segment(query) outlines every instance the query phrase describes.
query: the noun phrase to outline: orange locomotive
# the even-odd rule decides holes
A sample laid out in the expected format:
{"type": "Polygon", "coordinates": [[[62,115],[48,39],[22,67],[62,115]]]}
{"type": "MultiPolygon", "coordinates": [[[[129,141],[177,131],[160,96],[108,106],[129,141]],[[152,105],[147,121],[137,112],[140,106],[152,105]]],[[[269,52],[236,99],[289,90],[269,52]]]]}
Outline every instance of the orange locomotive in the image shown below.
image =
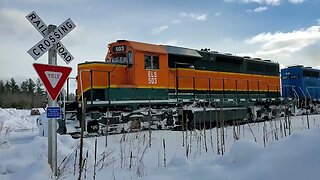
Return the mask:
{"type": "Polygon", "coordinates": [[[220,53],[206,49],[197,50],[180,47],[163,45],[157,45],[124,40],[119,40],[108,45],[108,52],[104,62],[86,62],[78,65],[78,80],[77,96],[79,100],[84,96],[88,102],[88,106],[136,107],[140,105],[151,103],[164,105],[193,102],[198,99],[223,102],[231,99],[235,106],[244,102],[248,103],[253,100],[272,99],[280,97],[280,87],[279,64],[268,60],[262,60],[257,58],[243,57],[220,53]]]}

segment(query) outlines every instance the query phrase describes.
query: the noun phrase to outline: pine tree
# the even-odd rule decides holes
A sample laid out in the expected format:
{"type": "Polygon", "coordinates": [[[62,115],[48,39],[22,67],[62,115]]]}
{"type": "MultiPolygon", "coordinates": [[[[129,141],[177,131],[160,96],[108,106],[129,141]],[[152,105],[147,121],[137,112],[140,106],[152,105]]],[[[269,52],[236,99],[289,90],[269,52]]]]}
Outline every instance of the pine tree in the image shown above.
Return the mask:
{"type": "Polygon", "coordinates": [[[28,92],[28,80],[26,80],[22,82],[20,86],[21,92],[26,93],[28,92]]]}
{"type": "Polygon", "coordinates": [[[44,90],[43,89],[43,85],[40,79],[41,78],[37,78],[36,83],[36,94],[41,96],[42,95],[43,95],[44,90]]]}
{"type": "Polygon", "coordinates": [[[5,88],[4,83],[1,79],[0,81],[0,107],[3,107],[4,105],[4,100],[5,94],[4,96],[5,88]]]}
{"type": "Polygon", "coordinates": [[[36,85],[32,79],[30,77],[28,80],[28,93],[30,94],[34,94],[36,86],[36,85]]]}
{"type": "Polygon", "coordinates": [[[9,86],[10,84],[10,89],[12,93],[16,93],[20,91],[19,87],[13,77],[12,79],[11,77],[10,81],[9,86]]]}
{"type": "Polygon", "coordinates": [[[7,93],[11,92],[10,84],[8,80],[7,80],[4,87],[4,92],[7,93]]]}
{"type": "Polygon", "coordinates": [[[5,90],[4,83],[1,79],[0,81],[0,94],[3,94],[5,90]]]}

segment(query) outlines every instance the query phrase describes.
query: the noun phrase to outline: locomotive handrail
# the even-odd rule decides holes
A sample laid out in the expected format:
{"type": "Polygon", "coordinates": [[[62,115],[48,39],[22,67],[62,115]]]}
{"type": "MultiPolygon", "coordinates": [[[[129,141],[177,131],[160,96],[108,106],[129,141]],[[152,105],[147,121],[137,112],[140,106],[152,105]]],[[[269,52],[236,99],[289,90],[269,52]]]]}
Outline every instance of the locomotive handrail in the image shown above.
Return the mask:
{"type": "MultiPolygon", "coordinates": [[[[105,70],[99,70],[85,69],[81,69],[79,73],[80,81],[81,92],[82,100],[83,103],[83,91],[82,81],[82,77],[81,75],[83,71],[90,72],[90,79],[93,79],[92,78],[92,73],[93,71],[100,72],[107,72],[108,74],[108,84],[109,92],[110,90],[110,73],[114,71],[114,70],[118,64],[114,64],[114,65],[111,71],[105,70]]],[[[91,96],[91,106],[93,103],[93,99],[91,96]]],[[[110,97],[108,98],[109,104],[109,106],[111,102],[110,101],[110,97]]],[[[92,80],[91,80],[90,85],[92,86],[92,80]]],[[[91,91],[92,89],[92,87],[90,87],[91,91]]],[[[109,93],[108,91],[108,96],[109,94],[110,92],[109,93]]],[[[83,105],[85,104],[81,104],[83,105]]]]}
{"type": "Polygon", "coordinates": [[[310,94],[308,90],[309,87],[306,87],[306,91],[311,101],[311,99],[312,99],[310,94]]]}
{"type": "Polygon", "coordinates": [[[307,105],[307,98],[304,92],[301,87],[302,86],[297,87],[300,89],[305,99],[305,108],[307,105]]]}
{"type": "Polygon", "coordinates": [[[179,64],[179,62],[174,62],[175,68],[175,84],[176,88],[175,86],[176,101],[178,104],[179,98],[179,94],[178,96],[179,92],[179,84],[178,73],[177,64],[179,64]]]}
{"type": "MultiPolygon", "coordinates": [[[[203,79],[218,80],[232,80],[237,81],[235,80],[239,81],[237,80],[242,81],[257,82],[265,83],[268,87],[269,88],[271,86],[278,86],[274,84],[268,84],[268,82],[266,81],[260,80],[244,79],[228,78],[219,78],[203,77],[196,77],[199,79],[203,79]]],[[[179,76],[177,77],[184,78],[192,78],[196,76],[179,76]]]]}
{"type": "Polygon", "coordinates": [[[293,93],[295,97],[296,99],[297,97],[297,105],[299,108],[299,96],[294,87],[296,86],[293,85],[281,85],[284,87],[291,87],[293,92],[295,93],[293,93]]]}
{"type": "Polygon", "coordinates": [[[310,92],[308,90],[309,88],[320,89],[320,87],[314,87],[310,86],[312,87],[306,87],[306,90],[309,96],[310,100],[312,99],[310,92]]]}
{"type": "Polygon", "coordinates": [[[82,69],[79,71],[80,83],[81,92],[82,100],[82,107],[84,107],[84,100],[83,91],[82,76],[82,72],[84,71],[89,72],[92,70],[88,69],[82,69]]]}
{"type": "MultiPolygon", "coordinates": [[[[205,80],[206,79],[210,81],[208,85],[208,90],[210,95],[211,93],[211,88],[210,84],[211,80],[214,81],[222,81],[222,83],[227,80],[234,81],[236,88],[236,94],[238,93],[238,91],[237,87],[238,81],[246,81],[247,83],[247,90],[249,95],[250,87],[249,82],[252,83],[258,83],[258,87],[257,88],[259,98],[260,100],[260,85],[264,85],[264,83],[267,87],[267,92],[270,92],[270,87],[277,87],[277,93],[278,91],[278,87],[280,87],[276,84],[269,84],[267,81],[263,80],[242,79],[232,78],[220,78],[222,77],[217,78],[206,76],[200,76],[196,78],[205,80]]],[[[175,77],[176,83],[176,93],[177,93],[179,85],[177,81],[178,81],[178,78],[193,78],[193,79],[197,76],[193,75],[188,75],[180,76],[179,77],[178,72],[175,72],[176,74],[170,69],[170,72],[175,75],[175,77]]],[[[236,100],[237,103],[238,101],[238,95],[233,95],[236,100]]],[[[178,70],[176,67],[175,71],[176,71],[178,70]]],[[[195,83],[194,80],[193,83],[195,83]]],[[[264,91],[263,89],[262,91],[264,91]]]]}

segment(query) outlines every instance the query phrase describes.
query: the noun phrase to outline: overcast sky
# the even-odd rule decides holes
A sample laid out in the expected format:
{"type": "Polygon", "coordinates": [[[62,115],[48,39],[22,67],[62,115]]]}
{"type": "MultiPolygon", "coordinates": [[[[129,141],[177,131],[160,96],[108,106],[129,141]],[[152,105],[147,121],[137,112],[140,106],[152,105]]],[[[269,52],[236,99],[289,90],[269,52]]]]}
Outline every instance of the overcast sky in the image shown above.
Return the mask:
{"type": "MultiPolygon", "coordinates": [[[[99,60],[103,61],[106,54],[107,44],[118,39],[124,39],[159,44],[168,44],[198,49],[209,48],[216,51],[261,58],[268,59],[278,62],[283,66],[298,64],[304,64],[305,66],[320,67],[320,0],[192,0],[77,0],[0,0],[0,79],[7,79],[13,77],[19,80],[38,77],[31,63],[47,63],[47,53],[36,61],[26,52],[43,38],[25,17],[29,12],[35,11],[47,25],[52,24],[59,25],[69,17],[73,20],[77,27],[65,37],[61,41],[75,58],[69,65],[73,68],[72,76],[76,77],[76,65],[82,62],[94,60],[99,60]]],[[[67,65],[59,56],[58,65],[67,65]]]]}

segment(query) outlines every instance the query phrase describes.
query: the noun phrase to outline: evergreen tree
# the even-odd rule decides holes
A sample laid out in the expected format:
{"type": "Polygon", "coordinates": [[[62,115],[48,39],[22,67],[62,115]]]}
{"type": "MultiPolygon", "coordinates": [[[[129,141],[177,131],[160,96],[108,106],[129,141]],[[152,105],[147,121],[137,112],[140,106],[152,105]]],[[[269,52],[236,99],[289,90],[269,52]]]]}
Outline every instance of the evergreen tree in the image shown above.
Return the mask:
{"type": "Polygon", "coordinates": [[[28,80],[26,80],[22,82],[20,86],[21,92],[26,93],[28,92],[28,80]]]}
{"type": "Polygon", "coordinates": [[[36,85],[32,79],[30,77],[28,80],[28,93],[30,94],[34,94],[36,86],[36,85]]]}
{"type": "Polygon", "coordinates": [[[5,90],[4,83],[1,79],[0,81],[0,94],[3,94],[5,90]]]}
{"type": "Polygon", "coordinates": [[[7,93],[11,92],[10,84],[8,80],[7,80],[4,87],[4,92],[7,93]]]}
{"type": "Polygon", "coordinates": [[[44,90],[43,89],[43,85],[40,79],[41,78],[37,78],[36,83],[36,94],[39,95],[43,95],[44,90]]]}
{"type": "Polygon", "coordinates": [[[9,86],[10,84],[10,89],[12,93],[16,93],[20,91],[19,87],[13,77],[12,79],[11,77],[10,81],[9,86]]]}
{"type": "Polygon", "coordinates": [[[4,83],[1,79],[0,82],[0,107],[4,107],[4,99],[5,95],[4,94],[5,90],[4,83]]]}
{"type": "Polygon", "coordinates": [[[17,85],[17,82],[13,79],[15,78],[11,78],[11,79],[6,81],[4,85],[4,80],[0,80],[0,107],[3,108],[26,108],[39,107],[43,107],[46,100],[46,98],[43,94],[43,90],[42,88],[43,86],[40,80],[41,79],[37,79],[36,83],[31,79],[29,78],[24,81],[19,85],[17,85]]]}

